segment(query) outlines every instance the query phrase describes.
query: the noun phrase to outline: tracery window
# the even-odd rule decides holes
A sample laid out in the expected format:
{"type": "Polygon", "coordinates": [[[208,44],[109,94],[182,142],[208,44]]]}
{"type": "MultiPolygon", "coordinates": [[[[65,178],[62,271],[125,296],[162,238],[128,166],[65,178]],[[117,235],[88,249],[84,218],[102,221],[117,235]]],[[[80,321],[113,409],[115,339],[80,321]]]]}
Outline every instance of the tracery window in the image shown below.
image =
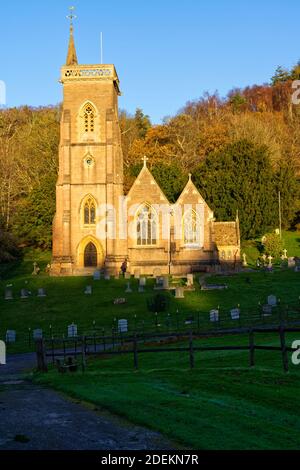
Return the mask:
{"type": "Polygon", "coordinates": [[[96,223],[96,204],[93,198],[92,197],[88,197],[85,201],[83,207],[83,213],[84,225],[95,225],[96,223]]]}
{"type": "Polygon", "coordinates": [[[137,246],[149,246],[157,244],[157,231],[158,227],[157,214],[153,207],[147,204],[145,204],[139,211],[137,215],[136,221],[137,223],[136,227],[137,235],[137,246]]]}
{"type": "Polygon", "coordinates": [[[95,130],[95,110],[93,106],[89,103],[87,103],[84,108],[83,118],[84,120],[84,132],[87,133],[94,132],[95,130]]]}
{"type": "Polygon", "coordinates": [[[200,245],[200,223],[199,218],[194,210],[190,209],[184,214],[183,221],[183,234],[184,244],[187,245],[200,245]]]}

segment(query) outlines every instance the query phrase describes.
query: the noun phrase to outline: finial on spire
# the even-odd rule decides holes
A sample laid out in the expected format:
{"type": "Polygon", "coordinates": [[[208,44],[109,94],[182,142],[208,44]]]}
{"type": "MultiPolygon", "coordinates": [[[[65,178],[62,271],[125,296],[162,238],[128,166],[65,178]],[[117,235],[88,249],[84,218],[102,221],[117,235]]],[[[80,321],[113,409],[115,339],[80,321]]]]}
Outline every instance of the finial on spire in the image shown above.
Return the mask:
{"type": "Polygon", "coordinates": [[[148,159],[145,155],[142,160],[143,160],[144,166],[144,168],[147,167],[147,163],[148,159]]]}
{"type": "Polygon", "coordinates": [[[73,65],[78,65],[78,63],[75,45],[73,33],[74,29],[73,24],[73,20],[77,18],[78,17],[74,14],[75,8],[74,6],[73,6],[69,8],[70,12],[70,13],[67,17],[70,21],[70,37],[66,65],[70,66],[73,65]]]}

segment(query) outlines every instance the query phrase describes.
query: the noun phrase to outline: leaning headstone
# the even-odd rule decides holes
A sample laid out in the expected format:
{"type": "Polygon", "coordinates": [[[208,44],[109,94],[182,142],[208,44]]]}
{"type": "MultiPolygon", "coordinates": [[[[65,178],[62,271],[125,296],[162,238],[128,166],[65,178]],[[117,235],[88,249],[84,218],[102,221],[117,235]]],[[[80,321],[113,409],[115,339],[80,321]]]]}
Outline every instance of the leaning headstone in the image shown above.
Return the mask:
{"type": "Polygon", "coordinates": [[[27,289],[21,289],[20,297],[21,299],[25,299],[29,298],[29,293],[27,289]]]}
{"type": "Polygon", "coordinates": [[[87,288],[85,289],[84,294],[89,295],[93,294],[92,293],[92,286],[89,285],[85,287],[87,288]]]}
{"type": "Polygon", "coordinates": [[[219,320],[219,310],[215,309],[214,309],[210,311],[210,322],[218,322],[219,320]]]}
{"type": "Polygon", "coordinates": [[[293,268],[297,265],[296,264],[294,257],[289,257],[288,260],[288,268],[293,268]]]}
{"type": "Polygon", "coordinates": [[[127,333],[128,331],[128,320],[126,319],[122,319],[118,320],[118,331],[121,333],[127,333]]]}
{"type": "Polygon", "coordinates": [[[98,270],[94,272],[93,276],[93,280],[96,281],[100,280],[101,278],[101,271],[98,270]]]}
{"type": "Polygon", "coordinates": [[[44,288],[40,288],[39,290],[38,288],[38,292],[37,296],[40,297],[46,297],[46,293],[44,288]]]}
{"type": "Polygon", "coordinates": [[[187,287],[192,287],[194,284],[194,275],[192,274],[187,274],[187,287]]]}
{"type": "Polygon", "coordinates": [[[7,330],[6,335],[6,343],[15,343],[16,341],[16,331],[14,330],[7,330]]]}
{"type": "Polygon", "coordinates": [[[234,308],[236,309],[231,309],[230,311],[231,319],[234,320],[238,320],[240,317],[240,309],[238,308],[234,308]]]}
{"type": "Polygon", "coordinates": [[[36,340],[34,341],[39,340],[43,338],[43,333],[42,329],[36,329],[34,330],[33,331],[33,339],[36,340]]]}
{"type": "Polygon", "coordinates": [[[132,293],[131,285],[129,281],[127,284],[127,287],[125,291],[127,293],[132,293]]]}
{"type": "Polygon", "coordinates": [[[77,337],[78,333],[78,329],[76,324],[72,324],[68,326],[68,337],[71,338],[77,337]]]}
{"type": "Polygon", "coordinates": [[[176,286],[175,294],[175,298],[178,299],[183,299],[184,297],[184,288],[179,286],[177,288],[176,286]]]}
{"type": "Polygon", "coordinates": [[[272,307],[276,307],[277,305],[277,300],[276,296],[272,295],[269,295],[267,299],[267,304],[271,306],[272,307]]]}
{"type": "Polygon", "coordinates": [[[6,287],[5,292],[5,300],[13,300],[13,293],[11,288],[6,287]]]}

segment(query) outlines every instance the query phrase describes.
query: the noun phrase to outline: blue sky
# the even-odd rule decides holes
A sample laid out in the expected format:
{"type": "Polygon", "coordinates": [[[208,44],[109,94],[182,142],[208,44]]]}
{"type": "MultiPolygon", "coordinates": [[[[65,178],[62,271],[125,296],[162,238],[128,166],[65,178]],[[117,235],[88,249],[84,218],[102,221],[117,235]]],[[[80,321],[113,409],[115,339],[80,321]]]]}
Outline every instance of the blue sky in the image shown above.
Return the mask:
{"type": "Polygon", "coordinates": [[[159,123],[164,116],[173,115],[189,100],[198,98],[205,91],[219,90],[222,97],[232,88],[268,82],[278,64],[289,67],[300,59],[299,23],[300,13],[300,2],[296,0],[239,0],[180,0],[152,0],[148,1],[124,0],[105,1],[97,0],[53,0],[47,3],[36,0],[0,2],[1,23],[0,34],[0,79],[7,83],[7,106],[15,106],[25,104],[36,106],[58,103],[61,99],[61,87],[58,82],[61,67],[66,59],[68,36],[67,8],[73,3],[76,7],[78,18],[75,25],[75,38],[79,62],[83,64],[100,63],[100,32],[104,33],[104,63],[115,63],[120,78],[123,95],[120,101],[120,107],[132,112],[139,106],[149,115],[154,123],[159,123]]]}

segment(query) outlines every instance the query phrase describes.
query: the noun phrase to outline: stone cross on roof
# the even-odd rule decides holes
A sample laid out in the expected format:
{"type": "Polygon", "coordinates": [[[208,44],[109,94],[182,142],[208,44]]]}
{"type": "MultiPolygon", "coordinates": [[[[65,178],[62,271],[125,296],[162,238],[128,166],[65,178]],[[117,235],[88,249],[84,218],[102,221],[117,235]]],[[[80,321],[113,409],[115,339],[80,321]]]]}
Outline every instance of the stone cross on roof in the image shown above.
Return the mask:
{"type": "Polygon", "coordinates": [[[144,166],[145,167],[147,167],[147,161],[149,160],[145,155],[142,160],[143,160],[144,166]]]}

